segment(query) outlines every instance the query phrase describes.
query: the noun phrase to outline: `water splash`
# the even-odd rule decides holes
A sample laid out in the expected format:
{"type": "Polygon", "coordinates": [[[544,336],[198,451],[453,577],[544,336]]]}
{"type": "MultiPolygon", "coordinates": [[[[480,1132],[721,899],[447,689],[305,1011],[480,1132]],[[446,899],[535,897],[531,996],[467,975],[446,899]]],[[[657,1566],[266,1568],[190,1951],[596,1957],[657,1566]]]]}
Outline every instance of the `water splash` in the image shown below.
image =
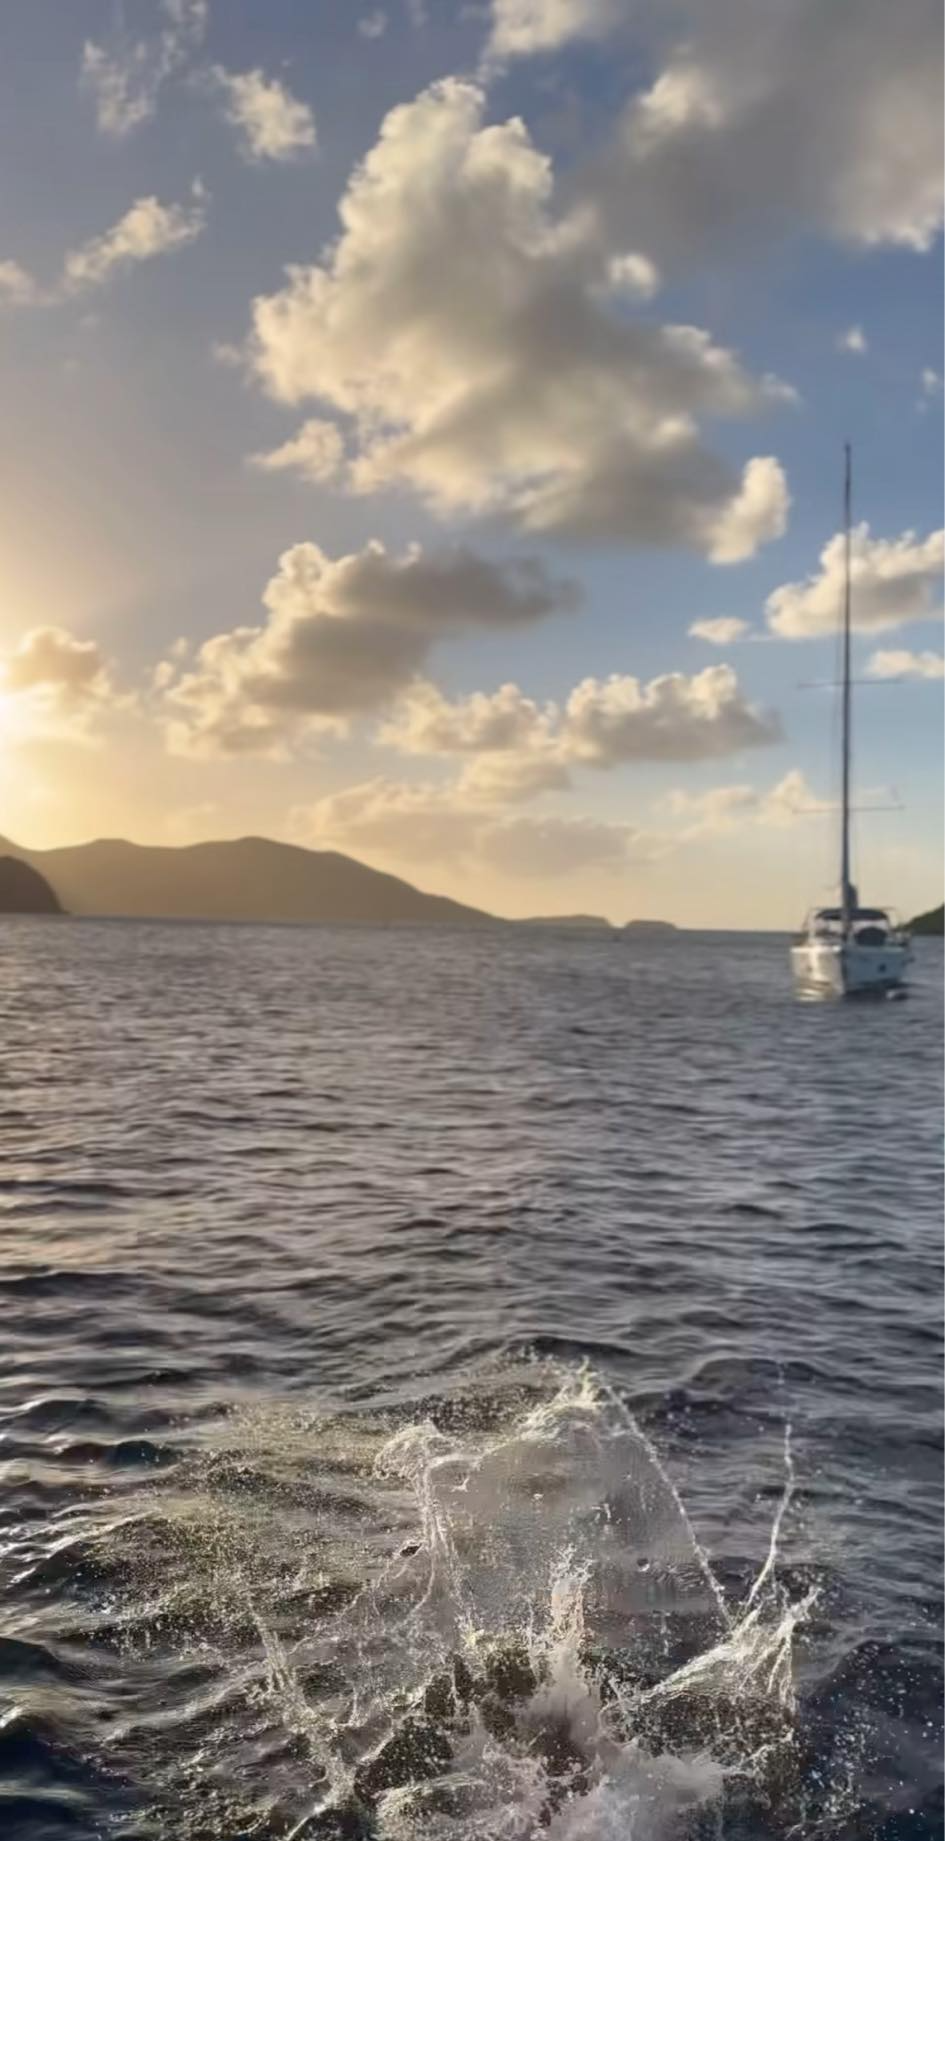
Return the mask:
{"type": "MultiPolygon", "coordinates": [[[[148,1587],[148,1610],[176,1605],[184,1618],[176,1642],[199,1643],[207,1694],[187,1710],[198,1733],[185,1765],[171,1752],[163,1810],[184,1802],[175,1829],[308,1836],[443,1839],[646,1839],[745,1831],[790,1833],[803,1810],[793,1673],[794,1643],[814,1596],[790,1599],[779,1581],[779,1547],[796,1486],[789,1430],[784,1437],[784,1479],[765,1558],[741,1600],[722,1586],[657,1451],[614,1391],[586,1366],[572,1372],[533,1357],[519,1380],[476,1390],[385,1432],[382,1417],[232,1417],[226,1444],[214,1443],[136,1525],[133,1580],[148,1587]],[[155,1529],[160,1528],[166,1583],[158,1592],[155,1529]],[[219,1809],[208,1822],[208,1784],[219,1809]]],[[[171,1664],[157,1662],[154,1687],[164,1697],[171,1664]]],[[[127,1525],[114,1535],[129,1559],[127,1525]]]]}
{"type": "Polygon", "coordinates": [[[719,1824],[721,1806],[736,1780],[763,1795],[785,1771],[794,1736],[793,1639],[813,1596],[791,1604],[777,1584],[778,1544],[795,1483],[787,1436],[785,1485],[773,1523],[767,1557],[741,1607],[728,1602],[657,1452],[617,1398],[586,1369],[563,1377],[551,1394],[510,1419],[503,1431],[465,1432],[458,1442],[428,1420],[397,1431],[375,1461],[378,1480],[409,1488],[417,1514],[417,1541],[409,1543],[344,1620],[372,1674],[374,1703],[402,1701],[383,1740],[350,1764],[350,1794],[366,1832],[499,1837],[673,1834],[719,1824]]]}

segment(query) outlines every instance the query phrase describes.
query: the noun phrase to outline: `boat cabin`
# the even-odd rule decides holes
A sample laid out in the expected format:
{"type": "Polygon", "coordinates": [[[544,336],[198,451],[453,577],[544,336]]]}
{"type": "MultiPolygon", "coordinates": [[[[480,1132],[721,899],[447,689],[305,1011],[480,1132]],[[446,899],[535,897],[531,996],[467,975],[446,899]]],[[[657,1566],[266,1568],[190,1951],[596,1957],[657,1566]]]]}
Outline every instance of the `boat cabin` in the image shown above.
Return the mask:
{"type": "MultiPolygon", "coordinates": [[[[903,934],[898,919],[886,910],[862,907],[857,904],[851,909],[847,925],[847,935],[856,945],[871,948],[903,944],[903,934]]],[[[837,905],[809,911],[802,934],[802,939],[840,943],[843,936],[844,922],[842,909],[837,905]]]]}

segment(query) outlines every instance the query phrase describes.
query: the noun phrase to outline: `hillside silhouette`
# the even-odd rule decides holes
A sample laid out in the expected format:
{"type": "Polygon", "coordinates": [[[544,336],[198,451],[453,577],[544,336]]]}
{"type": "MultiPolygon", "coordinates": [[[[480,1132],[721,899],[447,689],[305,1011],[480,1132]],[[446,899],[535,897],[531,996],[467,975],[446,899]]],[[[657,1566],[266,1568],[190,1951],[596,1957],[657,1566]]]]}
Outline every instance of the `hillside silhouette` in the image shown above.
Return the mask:
{"type": "Polygon", "coordinates": [[[257,836],[178,847],[142,846],[121,838],[32,852],[0,838],[0,853],[34,870],[54,893],[63,909],[78,915],[250,922],[355,922],[472,925],[496,923],[488,914],[443,896],[428,894],[399,879],[336,852],[314,851],[257,836]]]}
{"type": "Polygon", "coordinates": [[[909,927],[913,934],[920,936],[942,936],[945,932],[945,905],[941,905],[929,911],[916,916],[912,919],[909,927]]]}
{"type": "Polygon", "coordinates": [[[0,842],[0,914],[60,914],[61,906],[48,882],[36,868],[20,858],[3,852],[4,842],[0,842]]]}

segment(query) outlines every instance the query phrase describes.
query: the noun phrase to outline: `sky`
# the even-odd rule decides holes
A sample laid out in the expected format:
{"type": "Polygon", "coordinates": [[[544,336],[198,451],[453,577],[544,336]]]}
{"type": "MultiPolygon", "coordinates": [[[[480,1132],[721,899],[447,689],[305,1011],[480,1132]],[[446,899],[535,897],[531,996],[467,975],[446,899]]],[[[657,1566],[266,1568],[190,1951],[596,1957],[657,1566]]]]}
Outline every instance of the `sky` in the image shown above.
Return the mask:
{"type": "Polygon", "coordinates": [[[913,912],[941,899],[942,626],[941,18],[931,0],[385,0],[10,0],[0,32],[0,833],[34,849],[106,836],[173,844],[258,833],[345,852],[418,884],[508,915],[586,912],[733,928],[790,928],[837,884],[837,641],[843,441],[854,445],[855,863],[862,896],[913,912]]]}

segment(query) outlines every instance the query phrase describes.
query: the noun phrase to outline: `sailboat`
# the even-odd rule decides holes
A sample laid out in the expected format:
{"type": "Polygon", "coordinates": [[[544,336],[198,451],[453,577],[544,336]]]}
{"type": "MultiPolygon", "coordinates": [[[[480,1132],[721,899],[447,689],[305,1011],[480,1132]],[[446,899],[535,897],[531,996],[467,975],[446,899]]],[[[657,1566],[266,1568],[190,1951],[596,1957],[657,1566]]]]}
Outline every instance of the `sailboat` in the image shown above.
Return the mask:
{"type": "Polygon", "coordinates": [[[792,968],[799,988],[808,993],[844,996],[891,993],[902,986],[910,960],[910,936],[890,911],[862,907],[852,878],[850,837],[852,714],[851,646],[852,619],[852,465],[850,445],[846,443],[844,489],[844,593],[843,616],[841,838],[840,849],[840,903],[809,911],[799,937],[791,946],[792,968]]]}

